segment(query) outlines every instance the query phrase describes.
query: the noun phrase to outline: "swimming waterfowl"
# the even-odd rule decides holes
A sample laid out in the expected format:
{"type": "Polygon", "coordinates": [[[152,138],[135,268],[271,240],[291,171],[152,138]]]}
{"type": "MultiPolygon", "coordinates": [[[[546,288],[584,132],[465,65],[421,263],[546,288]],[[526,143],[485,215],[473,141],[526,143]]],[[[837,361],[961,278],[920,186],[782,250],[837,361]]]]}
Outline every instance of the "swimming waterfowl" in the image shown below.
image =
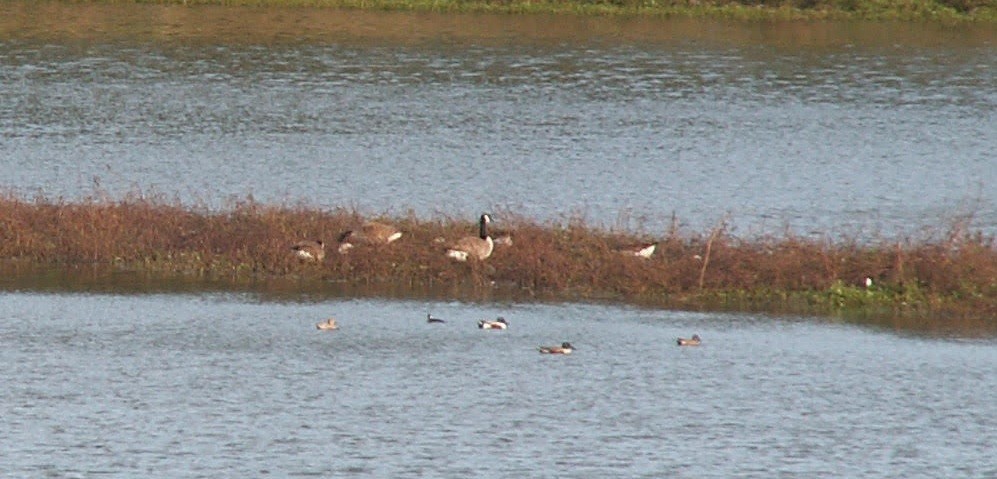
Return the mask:
{"type": "Polygon", "coordinates": [[[445,255],[450,258],[463,262],[471,258],[478,260],[483,260],[487,258],[491,255],[494,248],[494,243],[492,238],[488,235],[487,226],[492,220],[490,215],[486,213],[481,215],[479,222],[479,237],[469,236],[462,238],[452,245],[447,248],[445,255]]]}
{"type": "Polygon", "coordinates": [[[617,249],[618,252],[629,256],[639,257],[646,259],[651,257],[655,251],[658,244],[658,242],[653,242],[649,243],[642,243],[621,247],[617,249]]]}
{"type": "Polygon", "coordinates": [[[677,345],[682,346],[699,346],[701,343],[701,339],[698,334],[694,334],[691,338],[681,338],[681,337],[677,339],[677,345]]]}
{"type": "Polygon", "coordinates": [[[503,317],[499,317],[495,320],[480,320],[478,323],[478,327],[481,329],[496,329],[503,330],[507,329],[509,325],[507,321],[503,317]]]}
{"type": "Polygon", "coordinates": [[[572,345],[568,342],[564,342],[559,346],[542,346],[538,347],[540,354],[571,354],[574,349],[572,345]]]}
{"type": "Polygon", "coordinates": [[[429,313],[427,315],[427,323],[445,323],[445,320],[444,320],[440,318],[434,317],[429,313]]]}
{"type": "Polygon", "coordinates": [[[403,234],[400,230],[390,225],[374,221],[367,221],[357,230],[349,230],[341,233],[338,239],[339,242],[338,253],[346,253],[357,244],[373,245],[388,244],[399,239],[403,234]]]}
{"type": "Polygon", "coordinates": [[[291,246],[291,248],[294,252],[295,256],[304,261],[310,261],[321,262],[325,256],[324,243],[320,240],[313,241],[309,240],[304,240],[298,242],[291,246]]]}
{"type": "Polygon", "coordinates": [[[337,321],[333,318],[330,318],[325,321],[320,322],[316,324],[317,329],[322,330],[334,330],[339,329],[337,321]]]}

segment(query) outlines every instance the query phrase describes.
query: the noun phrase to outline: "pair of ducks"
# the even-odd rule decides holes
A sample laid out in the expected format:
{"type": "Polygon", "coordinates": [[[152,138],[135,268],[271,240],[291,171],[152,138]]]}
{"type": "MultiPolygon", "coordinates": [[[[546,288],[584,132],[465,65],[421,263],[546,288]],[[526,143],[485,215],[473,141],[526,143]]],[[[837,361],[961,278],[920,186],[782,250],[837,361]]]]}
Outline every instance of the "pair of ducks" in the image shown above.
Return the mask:
{"type": "MultiPolygon", "coordinates": [[[[500,316],[495,320],[480,320],[477,324],[480,329],[490,329],[503,330],[508,329],[509,324],[505,318],[500,316]]],[[[427,315],[427,323],[445,323],[445,320],[433,316],[431,313],[427,315]]]]}
{"type": "MultiPolygon", "coordinates": [[[[560,354],[565,355],[570,354],[574,351],[574,347],[568,342],[562,342],[560,346],[539,346],[538,349],[541,354],[560,354]]],[[[492,321],[488,320],[482,320],[477,323],[480,329],[494,329],[503,330],[508,328],[508,322],[502,317],[498,317],[497,319],[492,321]]]]}
{"type": "MultiPolygon", "coordinates": [[[[541,354],[560,354],[565,355],[570,354],[574,351],[574,347],[568,342],[562,342],[560,346],[539,346],[538,349],[541,354]]],[[[479,329],[498,330],[504,330],[508,329],[509,325],[508,321],[503,317],[499,317],[494,320],[482,320],[478,321],[478,325],[479,329]]],[[[430,314],[427,314],[427,323],[444,323],[445,321],[439,318],[434,317],[430,314]]]]}
{"type": "MultiPolygon", "coordinates": [[[[574,351],[574,347],[568,342],[562,342],[560,346],[539,346],[538,349],[541,354],[560,354],[565,355],[570,354],[574,351]]],[[[498,317],[495,321],[486,320],[482,320],[477,323],[480,329],[494,329],[503,330],[508,328],[508,322],[502,317],[498,317]]]]}
{"type": "MultiPolygon", "coordinates": [[[[491,215],[485,213],[479,217],[479,236],[468,236],[461,238],[446,248],[444,255],[457,261],[465,262],[469,259],[484,260],[492,254],[496,243],[511,245],[512,240],[510,234],[504,234],[497,240],[492,238],[488,232],[488,226],[492,221],[491,215]]],[[[376,245],[390,244],[402,237],[403,233],[392,226],[382,223],[371,221],[363,224],[359,230],[350,230],[342,233],[338,239],[339,243],[338,252],[344,255],[357,244],[376,245]]],[[[325,244],[320,240],[306,240],[293,244],[291,248],[300,260],[320,262],[325,259],[325,244]]]]}

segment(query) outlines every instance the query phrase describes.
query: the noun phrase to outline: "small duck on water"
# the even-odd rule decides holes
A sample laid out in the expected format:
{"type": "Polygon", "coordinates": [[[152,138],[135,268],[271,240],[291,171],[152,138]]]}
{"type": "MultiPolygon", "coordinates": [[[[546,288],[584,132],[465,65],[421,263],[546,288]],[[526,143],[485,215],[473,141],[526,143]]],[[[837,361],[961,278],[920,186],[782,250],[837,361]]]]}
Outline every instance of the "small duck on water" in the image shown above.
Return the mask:
{"type": "Polygon", "coordinates": [[[541,346],[537,348],[541,354],[561,354],[566,355],[572,353],[574,349],[572,345],[568,342],[564,342],[559,346],[541,346]]]}
{"type": "Polygon", "coordinates": [[[316,328],[320,330],[335,330],[340,329],[337,322],[334,318],[330,318],[325,321],[320,322],[316,324],[316,328]]]}
{"type": "Polygon", "coordinates": [[[481,329],[494,329],[503,330],[507,329],[509,325],[507,321],[503,317],[499,317],[495,320],[480,320],[478,323],[478,327],[481,329]]]}
{"type": "Polygon", "coordinates": [[[677,346],[699,346],[701,343],[701,339],[698,334],[694,334],[691,338],[681,338],[681,337],[677,339],[677,346]]]}
{"type": "Polygon", "coordinates": [[[445,320],[432,316],[431,313],[427,313],[427,323],[445,323],[445,320]]]}

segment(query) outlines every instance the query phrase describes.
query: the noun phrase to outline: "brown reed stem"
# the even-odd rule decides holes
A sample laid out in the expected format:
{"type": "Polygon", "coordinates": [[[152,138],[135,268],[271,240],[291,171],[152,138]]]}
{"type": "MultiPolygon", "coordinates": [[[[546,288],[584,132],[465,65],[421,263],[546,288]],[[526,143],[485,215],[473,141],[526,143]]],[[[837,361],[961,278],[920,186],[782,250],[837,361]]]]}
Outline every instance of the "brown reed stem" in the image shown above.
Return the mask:
{"type": "Polygon", "coordinates": [[[698,289],[703,290],[704,288],[705,276],[709,263],[711,255],[713,242],[726,227],[728,217],[725,215],[718,223],[716,227],[711,232],[711,234],[706,244],[706,249],[704,253],[703,260],[698,280],[698,289]]]}

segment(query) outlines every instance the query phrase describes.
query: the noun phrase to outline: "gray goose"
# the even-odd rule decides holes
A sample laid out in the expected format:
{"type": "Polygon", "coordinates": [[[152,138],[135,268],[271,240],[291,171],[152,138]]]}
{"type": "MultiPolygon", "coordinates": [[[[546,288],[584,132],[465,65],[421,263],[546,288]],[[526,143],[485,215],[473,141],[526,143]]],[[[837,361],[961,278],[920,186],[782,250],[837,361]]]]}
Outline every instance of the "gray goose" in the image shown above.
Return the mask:
{"type": "Polygon", "coordinates": [[[291,246],[291,248],[295,256],[304,261],[308,261],[321,262],[325,256],[324,243],[320,240],[310,241],[312,240],[304,240],[298,242],[291,246]]]}
{"type": "Polygon", "coordinates": [[[400,230],[388,224],[372,221],[368,221],[361,226],[358,230],[349,230],[342,233],[338,239],[339,242],[338,253],[346,253],[357,244],[375,245],[376,244],[388,244],[399,239],[403,234],[400,230]]]}
{"type": "Polygon", "coordinates": [[[494,248],[494,243],[492,239],[488,234],[487,225],[492,221],[490,215],[486,213],[481,215],[479,222],[479,234],[477,237],[473,236],[468,236],[460,239],[447,248],[445,255],[448,257],[458,261],[465,262],[470,258],[478,260],[483,260],[487,258],[491,255],[494,248]]]}

